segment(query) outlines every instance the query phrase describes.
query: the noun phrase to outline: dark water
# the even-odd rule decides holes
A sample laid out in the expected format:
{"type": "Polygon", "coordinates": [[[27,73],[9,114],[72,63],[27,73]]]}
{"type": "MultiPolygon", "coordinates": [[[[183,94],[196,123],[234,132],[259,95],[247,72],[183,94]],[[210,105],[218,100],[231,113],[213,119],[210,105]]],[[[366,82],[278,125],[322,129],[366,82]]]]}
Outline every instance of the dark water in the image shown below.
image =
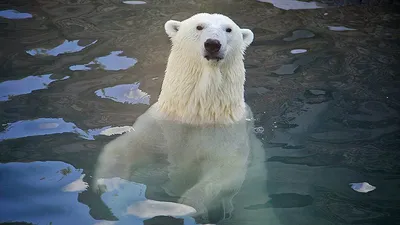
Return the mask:
{"type": "MultiPolygon", "coordinates": [[[[265,196],[257,196],[257,191],[238,194],[237,199],[254,199],[254,203],[235,213],[229,224],[311,224],[315,225],[336,224],[400,224],[400,79],[400,13],[398,1],[323,1],[317,2],[229,0],[218,1],[150,0],[143,2],[108,0],[0,0],[0,134],[0,223],[5,224],[87,224],[115,224],[107,221],[120,219],[120,224],[184,224],[181,220],[168,217],[157,217],[145,220],[134,217],[126,218],[116,212],[120,206],[111,196],[97,197],[84,183],[90,181],[96,160],[103,146],[116,136],[107,136],[111,128],[129,126],[158,98],[170,45],[162,25],[169,19],[182,20],[198,12],[218,12],[228,15],[242,27],[251,28],[256,36],[246,55],[247,78],[246,85],[246,99],[257,119],[256,126],[266,151],[267,190],[263,190],[265,196]],[[377,188],[367,193],[356,192],[349,183],[367,182],[377,188]],[[268,215],[268,221],[256,220],[259,214],[268,215]],[[294,7],[298,10],[285,10],[294,7]]],[[[120,199],[131,202],[143,197],[145,187],[139,184],[129,183],[138,193],[120,193],[120,199]]],[[[185,218],[185,224],[194,224],[190,218],[185,218]]],[[[257,181],[252,186],[257,189],[257,181]]]]}

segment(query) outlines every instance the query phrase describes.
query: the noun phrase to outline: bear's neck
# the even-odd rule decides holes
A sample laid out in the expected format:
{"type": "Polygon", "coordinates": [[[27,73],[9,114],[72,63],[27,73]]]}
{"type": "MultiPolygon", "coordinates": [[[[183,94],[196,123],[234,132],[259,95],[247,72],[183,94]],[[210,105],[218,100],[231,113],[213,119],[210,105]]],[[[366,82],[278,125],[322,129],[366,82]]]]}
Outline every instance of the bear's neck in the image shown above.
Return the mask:
{"type": "Polygon", "coordinates": [[[163,116],[168,120],[172,120],[184,123],[197,125],[214,124],[231,124],[243,120],[245,116],[244,87],[245,77],[245,70],[242,56],[235,58],[227,58],[223,65],[213,65],[197,60],[191,60],[180,55],[176,54],[172,51],[169,57],[161,92],[158,101],[156,105],[163,116]]]}

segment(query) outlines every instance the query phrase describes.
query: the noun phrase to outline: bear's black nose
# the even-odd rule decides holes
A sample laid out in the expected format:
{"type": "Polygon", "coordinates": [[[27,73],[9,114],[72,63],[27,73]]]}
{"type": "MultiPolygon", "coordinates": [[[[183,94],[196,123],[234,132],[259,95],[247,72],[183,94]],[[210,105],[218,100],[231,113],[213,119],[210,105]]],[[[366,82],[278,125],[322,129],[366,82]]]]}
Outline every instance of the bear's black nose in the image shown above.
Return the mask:
{"type": "Polygon", "coordinates": [[[216,53],[220,50],[221,46],[220,42],[218,40],[212,39],[207,39],[204,44],[205,50],[210,53],[216,53]]]}

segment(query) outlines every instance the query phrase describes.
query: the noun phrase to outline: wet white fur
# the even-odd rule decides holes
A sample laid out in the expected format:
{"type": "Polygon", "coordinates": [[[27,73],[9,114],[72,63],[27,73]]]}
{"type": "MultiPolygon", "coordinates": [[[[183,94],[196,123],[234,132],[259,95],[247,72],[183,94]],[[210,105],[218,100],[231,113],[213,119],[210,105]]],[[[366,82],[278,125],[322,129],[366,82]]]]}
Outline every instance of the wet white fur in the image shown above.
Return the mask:
{"type": "Polygon", "coordinates": [[[253,41],[253,33],[248,29],[242,29],[229,18],[223,15],[215,14],[199,13],[181,22],[172,20],[166,22],[165,29],[172,42],[172,46],[159,99],[156,105],[160,113],[166,118],[192,124],[228,124],[236,122],[244,118],[245,110],[244,93],[245,71],[243,60],[246,47],[253,41]],[[219,62],[205,60],[204,55],[204,43],[208,38],[217,39],[221,44],[221,51],[224,56],[223,60],[219,62]],[[201,31],[197,30],[197,26],[205,27],[201,31]],[[230,33],[226,32],[227,28],[233,29],[230,33]]]}

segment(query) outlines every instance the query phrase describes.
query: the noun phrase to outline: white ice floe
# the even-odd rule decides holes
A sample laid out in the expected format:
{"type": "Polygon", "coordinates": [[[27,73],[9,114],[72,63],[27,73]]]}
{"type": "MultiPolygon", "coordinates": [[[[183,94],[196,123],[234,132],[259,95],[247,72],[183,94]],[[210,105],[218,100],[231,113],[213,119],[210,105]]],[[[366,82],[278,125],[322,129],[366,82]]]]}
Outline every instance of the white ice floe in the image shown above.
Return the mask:
{"type": "Polygon", "coordinates": [[[365,193],[375,190],[376,188],[377,187],[373,186],[366,182],[361,182],[363,183],[350,183],[352,189],[358,192],[365,193]]]}
{"type": "Polygon", "coordinates": [[[292,54],[300,54],[305,53],[308,51],[305,49],[294,49],[289,52],[292,54]]]}

